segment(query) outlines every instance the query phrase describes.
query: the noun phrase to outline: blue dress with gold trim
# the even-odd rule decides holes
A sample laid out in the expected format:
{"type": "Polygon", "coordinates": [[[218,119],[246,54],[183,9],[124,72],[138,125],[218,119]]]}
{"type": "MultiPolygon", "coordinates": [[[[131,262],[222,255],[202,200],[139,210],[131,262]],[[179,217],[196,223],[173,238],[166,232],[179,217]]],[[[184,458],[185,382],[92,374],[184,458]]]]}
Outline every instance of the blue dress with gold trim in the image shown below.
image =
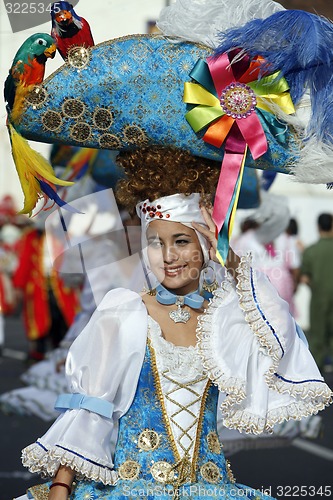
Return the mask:
{"type": "MultiPolygon", "coordinates": [[[[120,420],[115,455],[114,469],[118,472],[119,478],[114,486],[92,481],[78,481],[71,496],[71,500],[87,500],[117,498],[125,500],[130,498],[143,497],[149,499],[191,498],[207,500],[212,498],[265,500],[273,498],[258,491],[235,482],[230,466],[229,461],[225,459],[217,432],[217,416],[218,388],[212,384],[204,370],[200,370],[194,380],[176,381],[177,364],[180,357],[194,363],[196,371],[201,363],[196,349],[174,346],[162,339],[157,323],[149,318],[150,330],[156,330],[147,344],[144,360],[134,400],[129,410],[120,420]],[[170,355],[175,357],[174,366],[163,369],[163,363],[157,361],[156,356],[170,355]],[[165,402],[165,395],[175,406],[175,411],[168,411],[165,402]],[[163,377],[169,380],[168,395],[164,391],[163,377]],[[180,429],[177,440],[172,431],[173,423],[180,429]],[[192,407],[199,403],[200,411],[194,415],[192,407]],[[181,412],[185,413],[182,424],[176,417],[181,412]],[[179,391],[184,391],[180,398],[186,399],[182,404],[176,394],[179,391]],[[184,397],[184,392],[192,394],[192,398],[184,397]]],[[[30,488],[31,498],[39,499],[39,492],[46,487],[30,488]]],[[[184,373],[184,366],[179,370],[184,373]]]]}
{"type": "MultiPolygon", "coordinates": [[[[231,278],[224,281],[216,292],[206,312],[198,318],[197,345],[193,347],[174,346],[163,338],[159,325],[150,318],[140,296],[126,289],[113,290],[106,295],[86,327],[72,345],[66,363],[66,372],[75,405],[70,403],[45,435],[22,451],[23,464],[31,470],[53,478],[61,464],[71,467],[76,473],[77,484],[71,499],[146,498],[232,498],[270,499],[265,494],[234,482],[221,448],[216,425],[218,393],[225,395],[221,407],[224,425],[242,432],[258,434],[269,431],[277,423],[314,414],[331,402],[332,392],[325,383],[306,345],[297,333],[297,325],[289,313],[288,305],[282,300],[265,276],[253,270],[246,259],[240,263],[237,287],[231,278]]],[[[47,498],[47,486],[30,488],[30,498],[47,498]]]]}

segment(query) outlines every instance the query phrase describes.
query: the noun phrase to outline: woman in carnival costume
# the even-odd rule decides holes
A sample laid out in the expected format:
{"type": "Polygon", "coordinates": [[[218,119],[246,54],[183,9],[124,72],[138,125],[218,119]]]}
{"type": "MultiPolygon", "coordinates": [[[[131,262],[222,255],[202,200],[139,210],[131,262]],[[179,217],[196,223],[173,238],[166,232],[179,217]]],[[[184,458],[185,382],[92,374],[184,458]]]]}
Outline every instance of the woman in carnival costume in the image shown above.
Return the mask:
{"type": "MultiPolygon", "coordinates": [[[[331,402],[332,393],[323,380],[287,308],[265,276],[252,269],[246,258],[238,264],[233,277],[228,275],[208,305],[201,296],[200,273],[214,256],[216,223],[219,234],[217,256],[232,270],[238,261],[227,248],[244,165],[290,172],[303,181],[327,183],[332,180],[332,155],[330,109],[321,105],[330,91],[331,71],[327,47],[331,46],[333,31],[331,25],[317,16],[279,9],[267,20],[255,19],[242,28],[229,31],[217,43],[198,45],[185,35],[178,44],[165,37],[132,36],[73,52],[64,66],[28,95],[19,121],[12,117],[16,128],[25,138],[90,147],[126,150],[158,145],[173,145],[172,161],[167,161],[168,150],[146,149],[140,157],[127,157],[134,169],[139,191],[129,200],[141,219],[143,240],[149,244],[146,254],[151,272],[161,284],[143,296],[123,288],[109,292],[69,351],[66,369],[72,392],[58,399],[57,408],[64,412],[43,437],[23,451],[23,460],[30,470],[51,476],[54,482],[29,490],[30,498],[119,498],[138,495],[138,490],[150,499],[175,497],[212,498],[212,486],[216,498],[267,498],[263,494],[234,482],[215,430],[218,392],[224,397],[221,408],[225,427],[256,434],[270,431],[276,423],[317,413],[331,402]],[[208,164],[202,158],[222,161],[222,171],[214,203],[214,225],[205,210],[200,209],[200,195],[213,193],[208,164]],[[176,161],[180,150],[190,151],[205,168],[201,171],[189,161],[176,161]],[[319,154],[321,167],[313,171],[313,159],[319,154]],[[153,190],[154,178],[163,191],[153,190]],[[304,110],[313,106],[310,120],[304,110]],[[177,165],[178,177],[170,165],[177,165]],[[74,475],[78,481],[72,492],[74,475]],[[310,99],[303,93],[309,87],[310,99]]],[[[201,287],[211,289],[211,281],[201,287]]],[[[167,30],[169,36],[182,36],[167,30]]]]}
{"type": "Polygon", "coordinates": [[[66,365],[66,372],[72,393],[60,396],[55,407],[63,412],[44,436],[23,450],[23,463],[32,471],[51,476],[53,482],[28,489],[28,498],[46,498],[48,490],[48,499],[121,498],[143,494],[148,498],[202,498],[235,498],[268,499],[267,495],[235,482],[229,464],[225,459],[216,426],[219,392],[224,395],[221,408],[225,426],[254,434],[269,432],[276,423],[316,413],[330,403],[332,394],[322,378],[306,345],[298,335],[295,323],[288,309],[264,275],[252,269],[248,258],[239,259],[229,250],[226,268],[230,270],[208,303],[202,294],[215,287],[205,279],[205,270],[216,253],[215,227],[204,205],[216,182],[216,168],[210,167],[209,162],[175,149],[155,147],[124,154],[121,161],[129,177],[118,187],[118,199],[134,206],[141,221],[143,246],[151,289],[141,294],[125,289],[112,290],[105,296],[87,326],[71,346],[66,365]],[[187,165],[187,176],[181,173],[180,165],[187,165]]]}

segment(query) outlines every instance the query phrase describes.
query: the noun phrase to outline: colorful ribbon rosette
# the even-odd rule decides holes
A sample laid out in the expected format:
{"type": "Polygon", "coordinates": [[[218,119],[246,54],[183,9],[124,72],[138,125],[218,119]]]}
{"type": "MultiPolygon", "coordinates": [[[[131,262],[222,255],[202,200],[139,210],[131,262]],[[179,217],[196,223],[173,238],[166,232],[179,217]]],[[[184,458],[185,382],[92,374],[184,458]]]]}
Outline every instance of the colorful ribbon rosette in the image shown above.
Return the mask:
{"type": "Polygon", "coordinates": [[[289,93],[289,87],[285,78],[279,77],[279,71],[270,75],[263,58],[257,57],[252,60],[246,55],[242,55],[235,50],[227,54],[198,60],[190,75],[195,82],[185,82],[184,87],[184,102],[195,106],[186,113],[186,119],[196,133],[208,126],[203,136],[203,140],[218,148],[224,147],[224,154],[221,167],[221,172],[214,201],[213,218],[217,227],[218,237],[217,255],[223,265],[226,259],[244,170],[245,159],[248,148],[254,160],[262,156],[269,147],[263,127],[256,111],[259,108],[273,114],[276,106],[288,115],[294,113],[295,109],[289,93]]]}

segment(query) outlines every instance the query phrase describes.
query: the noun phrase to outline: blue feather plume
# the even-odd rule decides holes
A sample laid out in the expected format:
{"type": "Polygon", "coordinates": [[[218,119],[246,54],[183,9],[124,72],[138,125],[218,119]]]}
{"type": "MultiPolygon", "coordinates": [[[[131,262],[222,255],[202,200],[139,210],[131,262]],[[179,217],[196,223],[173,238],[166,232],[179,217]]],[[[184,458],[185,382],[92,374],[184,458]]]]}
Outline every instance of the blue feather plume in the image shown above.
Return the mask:
{"type": "Polygon", "coordinates": [[[218,55],[236,48],[242,48],[251,58],[260,55],[267,61],[263,66],[263,70],[269,69],[270,73],[279,69],[288,82],[292,99],[296,105],[306,90],[310,90],[312,109],[312,117],[307,131],[309,135],[316,135],[319,140],[331,145],[333,141],[333,121],[332,117],[333,105],[333,80],[332,76],[333,60],[333,24],[323,17],[300,10],[285,10],[274,14],[265,19],[256,19],[247,23],[242,27],[231,29],[220,34],[221,43],[214,53],[218,55]]]}
{"type": "Polygon", "coordinates": [[[58,206],[67,210],[70,212],[75,213],[83,213],[73,207],[60,198],[58,194],[53,189],[49,184],[44,181],[40,180],[42,179],[37,179],[40,185],[42,191],[48,198],[53,200],[58,206]]]}

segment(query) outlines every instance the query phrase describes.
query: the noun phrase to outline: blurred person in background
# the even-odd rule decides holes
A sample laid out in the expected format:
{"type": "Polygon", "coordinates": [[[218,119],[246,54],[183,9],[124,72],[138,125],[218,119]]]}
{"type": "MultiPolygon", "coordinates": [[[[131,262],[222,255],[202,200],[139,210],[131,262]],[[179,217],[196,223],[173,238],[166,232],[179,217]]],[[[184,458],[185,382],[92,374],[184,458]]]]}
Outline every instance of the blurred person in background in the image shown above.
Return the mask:
{"type": "Polygon", "coordinates": [[[16,304],[14,288],[12,284],[12,275],[17,265],[17,253],[22,229],[20,225],[26,217],[17,214],[17,210],[13,198],[9,195],[5,195],[0,201],[0,355],[2,352],[5,341],[5,317],[14,313],[16,304]]]}
{"type": "Polygon", "coordinates": [[[318,364],[325,372],[333,372],[333,263],[332,259],[333,251],[333,247],[332,214],[326,213],[322,213],[317,220],[319,235],[319,240],[304,250],[301,268],[301,274],[300,281],[307,284],[311,289],[310,314],[310,326],[309,339],[311,350],[318,364]]]}
{"type": "Polygon", "coordinates": [[[261,204],[252,214],[242,221],[241,228],[242,234],[233,240],[233,246],[239,255],[245,255],[251,251],[254,266],[266,274],[280,295],[289,305],[292,315],[294,312],[293,297],[296,287],[298,272],[300,265],[300,254],[298,248],[294,239],[287,234],[288,228],[288,224],[290,224],[290,213],[287,202],[285,197],[272,194],[266,191],[261,191],[261,204]]]}
{"type": "Polygon", "coordinates": [[[278,289],[281,297],[289,303],[290,310],[294,317],[297,317],[294,300],[294,296],[298,285],[302,251],[301,250],[301,243],[296,236],[298,231],[297,222],[294,218],[290,218],[288,226],[285,231],[278,236],[271,244],[274,255],[272,259],[277,263],[280,270],[280,276],[278,289]]]}
{"type": "Polygon", "coordinates": [[[22,300],[23,308],[24,326],[27,338],[31,345],[28,356],[28,360],[35,361],[43,359],[48,348],[48,342],[50,338],[53,349],[58,346],[74,319],[78,306],[77,291],[66,286],[60,276],[51,268],[45,243],[44,219],[33,227],[28,229],[23,234],[18,257],[18,265],[13,275],[13,284],[16,290],[18,301],[22,300]]]}

